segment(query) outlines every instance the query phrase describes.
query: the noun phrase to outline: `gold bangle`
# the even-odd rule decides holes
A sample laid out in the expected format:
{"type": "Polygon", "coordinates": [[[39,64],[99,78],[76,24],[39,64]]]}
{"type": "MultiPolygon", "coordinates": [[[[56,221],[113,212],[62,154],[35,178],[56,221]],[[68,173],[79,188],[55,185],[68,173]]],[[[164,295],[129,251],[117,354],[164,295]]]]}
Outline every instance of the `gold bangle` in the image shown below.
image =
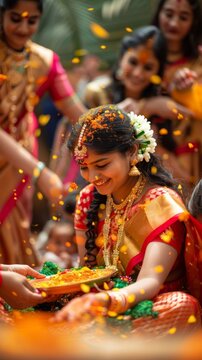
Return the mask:
{"type": "Polygon", "coordinates": [[[42,171],[45,167],[45,164],[42,162],[40,161],[36,164],[38,165],[34,168],[32,178],[32,184],[35,185],[42,171]]]}
{"type": "Polygon", "coordinates": [[[108,293],[110,297],[110,304],[108,310],[114,312],[118,314],[120,313],[124,313],[128,308],[127,294],[126,296],[126,294],[120,291],[112,292],[108,293]]]}

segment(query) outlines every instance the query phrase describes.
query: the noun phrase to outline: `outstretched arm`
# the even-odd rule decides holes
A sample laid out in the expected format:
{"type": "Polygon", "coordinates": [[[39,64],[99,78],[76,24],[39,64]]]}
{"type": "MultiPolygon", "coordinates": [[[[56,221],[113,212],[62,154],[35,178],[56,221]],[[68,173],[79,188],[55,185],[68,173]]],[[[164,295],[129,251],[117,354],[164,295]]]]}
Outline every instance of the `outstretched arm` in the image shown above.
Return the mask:
{"type": "MultiPolygon", "coordinates": [[[[34,172],[38,165],[38,160],[34,157],[8,134],[4,130],[0,129],[0,151],[4,156],[10,164],[11,163],[17,172],[20,168],[26,174],[33,176],[34,172]]],[[[62,182],[58,176],[46,167],[42,171],[38,179],[38,184],[41,190],[44,194],[46,196],[52,201],[57,200],[61,196],[67,194],[63,186],[62,182]]]]}
{"type": "MultiPolygon", "coordinates": [[[[157,295],[162,285],[166,279],[174,264],[177,257],[177,251],[172,247],[170,245],[159,242],[153,242],[147,246],[147,247],[144,259],[140,273],[136,282],[118,291],[108,291],[97,294],[90,293],[73,300],[55,315],[55,321],[60,321],[64,320],[77,321],[86,320],[86,315],[95,316],[101,311],[102,315],[106,315],[108,310],[115,310],[115,309],[109,307],[113,304],[114,297],[118,296],[125,307],[125,311],[139,302],[146,299],[150,299],[157,295]],[[128,301],[129,297],[131,301],[128,301]]],[[[119,312],[117,307],[115,312],[119,312]]],[[[120,313],[123,307],[120,307],[120,313]]]]}
{"type": "Polygon", "coordinates": [[[181,120],[189,118],[194,116],[194,113],[190,110],[182,105],[181,105],[174,101],[170,98],[166,96],[157,96],[152,98],[137,100],[130,98],[126,99],[117,105],[122,109],[127,112],[133,111],[137,114],[143,115],[148,118],[154,115],[173,120],[181,120]]]}
{"type": "Polygon", "coordinates": [[[41,302],[44,302],[44,297],[35,290],[26,279],[25,277],[21,275],[14,272],[6,271],[2,271],[1,276],[2,274],[2,283],[0,287],[0,295],[8,304],[14,308],[19,309],[30,307],[36,305],[41,302]]]}
{"type": "Polygon", "coordinates": [[[31,276],[40,279],[45,277],[45,275],[41,274],[40,273],[29,266],[27,265],[15,264],[9,265],[5,264],[1,264],[3,265],[0,265],[0,269],[3,271],[5,271],[14,272],[24,276],[31,276]]]}

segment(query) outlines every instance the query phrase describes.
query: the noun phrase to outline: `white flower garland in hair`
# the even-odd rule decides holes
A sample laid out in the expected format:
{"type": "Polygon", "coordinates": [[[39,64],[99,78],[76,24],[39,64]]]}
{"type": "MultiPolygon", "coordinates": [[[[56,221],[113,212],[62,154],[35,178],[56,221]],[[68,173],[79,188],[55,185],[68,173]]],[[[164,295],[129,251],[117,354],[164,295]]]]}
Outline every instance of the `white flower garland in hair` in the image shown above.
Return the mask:
{"type": "Polygon", "coordinates": [[[153,131],[151,128],[150,122],[142,115],[138,115],[133,113],[135,112],[131,112],[127,114],[131,118],[131,123],[136,131],[136,138],[139,142],[139,146],[137,158],[138,162],[142,161],[145,159],[146,162],[149,162],[150,158],[150,154],[155,152],[155,149],[157,145],[155,138],[153,136],[153,131]]]}

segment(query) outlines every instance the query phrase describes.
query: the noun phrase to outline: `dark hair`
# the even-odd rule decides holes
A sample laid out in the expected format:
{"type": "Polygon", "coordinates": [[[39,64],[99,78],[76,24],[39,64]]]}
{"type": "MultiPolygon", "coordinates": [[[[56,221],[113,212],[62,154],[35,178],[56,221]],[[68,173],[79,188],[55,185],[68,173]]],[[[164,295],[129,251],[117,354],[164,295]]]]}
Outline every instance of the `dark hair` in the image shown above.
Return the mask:
{"type": "MultiPolygon", "coordinates": [[[[99,154],[110,152],[118,152],[124,156],[129,151],[133,148],[134,145],[139,143],[136,137],[136,132],[127,113],[119,109],[113,105],[105,105],[90,110],[80,117],[79,121],[77,123],[73,128],[68,141],[68,148],[73,152],[77,144],[83,125],[86,124],[86,128],[82,137],[82,144],[85,144],[89,148],[99,154]]],[[[94,191],[94,196],[87,214],[87,225],[88,229],[86,233],[87,237],[86,245],[88,264],[95,264],[95,253],[96,248],[95,241],[97,234],[97,229],[96,225],[98,221],[98,213],[100,204],[106,203],[106,196],[100,195],[95,188],[94,191]]],[[[156,184],[177,190],[177,185],[170,174],[162,166],[159,159],[154,155],[152,154],[148,163],[144,160],[138,163],[137,166],[140,171],[148,180],[152,184],[156,184]],[[152,170],[153,166],[157,170],[155,174],[153,174],[152,170]]]]}
{"type": "MultiPolygon", "coordinates": [[[[0,9],[3,11],[11,9],[15,7],[19,1],[20,0],[0,0],[0,9]]],[[[42,13],[43,11],[43,0],[28,0],[28,1],[32,1],[37,3],[38,10],[42,13]]],[[[24,0],[22,1],[26,1],[27,0],[24,0]]]]}
{"type": "MultiPolygon", "coordinates": [[[[163,75],[164,67],[166,60],[167,47],[166,46],[166,40],[163,34],[157,27],[153,26],[146,26],[140,28],[135,31],[132,35],[124,37],[122,41],[118,60],[113,71],[112,75],[113,81],[112,86],[113,102],[117,103],[124,100],[125,96],[124,92],[125,92],[124,84],[118,79],[117,75],[117,71],[119,67],[119,64],[122,58],[127,51],[132,48],[136,48],[141,45],[147,44],[149,39],[153,39],[152,48],[155,56],[159,62],[159,70],[157,75],[161,76],[163,75]]],[[[142,93],[142,97],[148,97],[153,96],[157,94],[158,86],[151,83],[142,93]]]]}
{"type": "Polygon", "coordinates": [[[202,214],[202,178],[195,187],[190,198],[188,205],[188,209],[192,215],[196,217],[202,214]]]}
{"type": "MultiPolygon", "coordinates": [[[[202,20],[202,10],[201,5],[199,0],[187,0],[191,7],[193,12],[193,21],[192,26],[189,32],[183,41],[183,55],[189,58],[194,58],[198,56],[198,46],[200,45],[202,38],[202,32],[201,28],[202,20]]],[[[156,11],[153,19],[152,24],[158,27],[160,27],[159,22],[159,16],[162,9],[164,5],[168,0],[160,0],[156,11]]]]}

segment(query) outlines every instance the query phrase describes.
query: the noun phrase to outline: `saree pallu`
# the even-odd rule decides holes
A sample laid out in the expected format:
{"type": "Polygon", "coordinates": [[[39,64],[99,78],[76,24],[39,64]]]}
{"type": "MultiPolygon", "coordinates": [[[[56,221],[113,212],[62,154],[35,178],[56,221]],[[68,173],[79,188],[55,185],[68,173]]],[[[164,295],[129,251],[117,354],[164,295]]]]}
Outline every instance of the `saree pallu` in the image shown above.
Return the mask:
{"type": "MultiPolygon", "coordinates": [[[[201,252],[202,248],[202,224],[198,223],[194,218],[187,214],[186,210],[180,200],[172,196],[172,191],[169,196],[162,195],[150,203],[142,212],[145,212],[147,221],[143,223],[138,222],[139,226],[143,226],[143,232],[145,237],[145,241],[143,241],[138,254],[129,261],[126,272],[130,273],[134,265],[143,260],[146,247],[156,237],[170,225],[179,220],[185,223],[186,229],[185,252],[184,254],[187,278],[187,288],[194,297],[182,291],[172,291],[172,283],[174,290],[181,290],[177,281],[169,282],[165,282],[165,292],[170,285],[170,292],[162,293],[157,296],[153,299],[153,311],[158,311],[158,317],[154,318],[150,317],[133,320],[133,329],[132,331],[135,335],[154,336],[158,338],[175,334],[180,336],[187,335],[195,331],[201,327],[201,308],[199,302],[200,301],[202,305],[202,287],[201,283],[202,277],[201,252]]],[[[141,241],[142,235],[138,230],[137,222],[131,218],[130,224],[126,231],[129,238],[131,234],[132,228],[137,228],[136,241],[141,241]]],[[[143,216],[139,214],[140,218],[143,216]]],[[[173,273],[175,276],[175,269],[173,273]]]]}
{"type": "MultiPolygon", "coordinates": [[[[168,189],[152,199],[152,190],[147,201],[139,203],[131,217],[125,224],[125,235],[123,244],[128,250],[124,253],[120,253],[121,271],[125,270],[126,274],[130,275],[136,267],[141,266],[147,246],[151,241],[161,241],[175,247],[179,255],[184,256],[187,276],[187,289],[192,295],[182,291],[184,284],[181,280],[181,275],[185,275],[180,267],[181,263],[179,262],[178,267],[172,269],[159,295],[154,298],[153,310],[158,312],[158,318],[146,317],[142,317],[132,321],[133,325],[133,334],[140,335],[162,337],[176,333],[180,335],[187,334],[201,327],[201,310],[199,302],[202,304],[202,264],[201,260],[202,248],[202,224],[189,215],[180,198],[174,191],[168,189]],[[179,221],[186,226],[186,233],[185,245],[182,240],[175,239],[174,243],[172,239],[161,240],[162,234],[166,235],[166,231],[171,228],[179,221]]],[[[98,255],[99,262],[101,265],[101,249],[98,255]]]]}

